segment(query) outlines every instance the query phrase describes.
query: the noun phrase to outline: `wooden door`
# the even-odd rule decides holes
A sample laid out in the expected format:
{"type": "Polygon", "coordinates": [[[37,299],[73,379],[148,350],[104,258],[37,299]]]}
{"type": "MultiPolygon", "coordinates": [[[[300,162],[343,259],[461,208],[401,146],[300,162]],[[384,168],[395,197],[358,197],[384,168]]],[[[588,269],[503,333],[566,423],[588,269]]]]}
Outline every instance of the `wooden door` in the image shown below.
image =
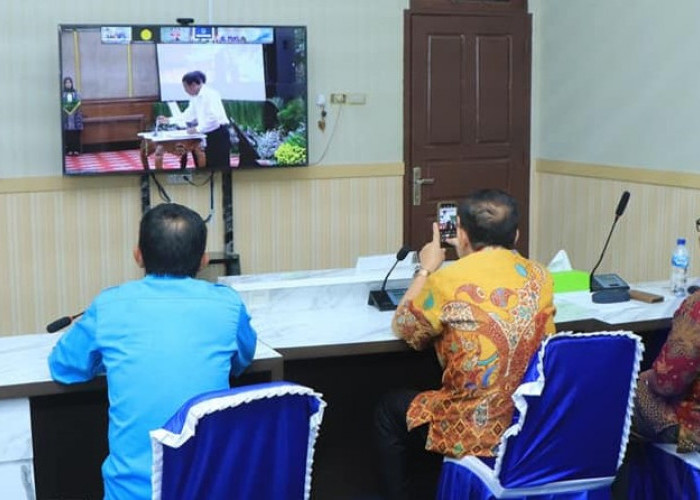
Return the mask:
{"type": "Polygon", "coordinates": [[[447,14],[406,11],[405,20],[405,42],[404,151],[406,170],[404,185],[404,241],[417,250],[431,237],[431,224],[436,218],[436,203],[446,200],[460,200],[471,191],[480,188],[500,188],[512,194],[518,201],[521,213],[519,250],[527,256],[529,201],[531,18],[526,12],[502,15],[447,14]]]}

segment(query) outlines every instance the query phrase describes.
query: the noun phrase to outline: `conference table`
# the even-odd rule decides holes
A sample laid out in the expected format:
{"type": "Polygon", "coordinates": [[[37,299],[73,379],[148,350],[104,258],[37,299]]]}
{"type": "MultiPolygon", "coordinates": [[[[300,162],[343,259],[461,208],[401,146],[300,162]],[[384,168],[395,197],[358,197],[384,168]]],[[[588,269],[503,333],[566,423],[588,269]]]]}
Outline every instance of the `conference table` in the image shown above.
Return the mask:
{"type": "MultiPolygon", "coordinates": [[[[236,289],[246,303],[259,339],[255,359],[247,374],[266,374],[268,379],[285,379],[309,385],[323,393],[328,404],[314,466],[314,498],[333,498],[331,489],[354,482],[372,466],[367,458],[372,407],[383,392],[403,386],[420,389],[439,386],[441,371],[431,350],[415,353],[391,332],[392,311],[380,311],[367,304],[369,292],[380,288],[394,256],[363,257],[354,268],[219,277],[219,282],[236,289]],[[358,475],[342,471],[359,466],[358,475]]],[[[99,464],[105,455],[106,433],[106,386],[103,376],[84,384],[66,386],[52,382],[45,360],[60,334],[0,336],[0,475],[3,497],[10,498],[58,497],[94,498],[79,487],[71,489],[77,477],[99,482],[99,464]],[[75,440],[102,442],[81,459],[68,449],[75,440]],[[95,425],[95,414],[102,420],[95,425]],[[3,494],[11,490],[15,496],[3,494]]],[[[557,331],[631,330],[645,336],[645,342],[659,345],[682,298],[672,296],[665,282],[635,284],[636,289],[664,295],[665,301],[653,305],[636,301],[614,304],[593,304],[587,291],[555,294],[557,331]]],[[[414,267],[409,259],[397,265],[387,282],[387,290],[407,288],[412,278],[414,267]]]]}
{"type": "MultiPolygon", "coordinates": [[[[414,352],[391,332],[392,311],[380,311],[368,304],[369,292],[380,288],[388,270],[393,263],[393,255],[373,262],[360,264],[354,268],[220,277],[219,282],[235,288],[246,303],[259,338],[283,355],[285,379],[310,386],[322,393],[328,402],[315,457],[313,483],[314,497],[319,499],[369,497],[377,494],[372,436],[374,407],[386,393],[400,388],[427,389],[439,387],[442,373],[431,349],[414,352]]],[[[644,367],[648,366],[665,339],[673,313],[683,299],[671,294],[665,282],[638,283],[634,288],[664,296],[664,302],[652,304],[635,301],[613,304],[594,304],[588,291],[555,294],[557,331],[584,332],[626,330],[641,334],[645,344],[644,367]]],[[[386,289],[405,289],[412,279],[415,266],[409,260],[398,266],[387,281],[386,289]]]]}
{"type": "MultiPolygon", "coordinates": [[[[96,498],[89,492],[101,487],[99,464],[106,453],[106,383],[103,375],[87,383],[65,385],[54,382],[49,373],[47,357],[62,333],[50,334],[35,334],[0,337],[0,445],[0,498],[15,499],[54,498],[96,498]],[[95,440],[95,446],[88,451],[89,457],[81,457],[78,451],[80,444],[72,441],[75,436],[86,441],[95,440]],[[71,475],[76,477],[80,486],[73,492],[56,490],[72,480],[71,475]],[[84,468],[85,464],[93,469],[92,477],[84,468]],[[94,413],[100,413],[99,421],[95,424],[94,413]],[[51,451],[51,456],[44,456],[44,451],[51,451]],[[104,454],[95,461],[93,456],[104,454]],[[62,443],[61,435],[68,439],[62,443]],[[102,432],[97,437],[93,432],[102,432]]],[[[258,342],[253,363],[246,371],[246,376],[280,381],[283,377],[282,356],[262,342],[258,342]]]]}
{"type": "MultiPolygon", "coordinates": [[[[380,311],[368,304],[369,292],[380,288],[393,255],[367,264],[353,268],[219,277],[219,282],[235,289],[246,303],[259,338],[271,347],[282,354],[285,362],[289,360],[406,351],[408,346],[391,332],[392,311],[380,311]]],[[[632,288],[664,296],[664,301],[657,303],[647,303],[635,300],[610,304],[594,304],[588,291],[555,293],[554,302],[557,310],[555,320],[558,331],[628,330],[640,333],[668,329],[672,315],[683,299],[672,294],[666,281],[634,284],[632,288]]],[[[409,263],[397,266],[387,281],[386,290],[403,290],[410,284],[415,266],[409,263]]]]}

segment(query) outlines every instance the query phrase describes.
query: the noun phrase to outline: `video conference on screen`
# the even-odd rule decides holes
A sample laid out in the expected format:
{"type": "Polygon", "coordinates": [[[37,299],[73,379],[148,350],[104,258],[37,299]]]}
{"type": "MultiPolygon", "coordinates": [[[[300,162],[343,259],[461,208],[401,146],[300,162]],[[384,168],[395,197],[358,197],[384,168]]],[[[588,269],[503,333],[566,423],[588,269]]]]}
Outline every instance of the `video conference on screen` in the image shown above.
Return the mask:
{"type": "MultiPolygon", "coordinates": [[[[219,91],[229,120],[232,146],[230,168],[263,168],[308,165],[306,28],[302,26],[190,26],[168,25],[129,26],[115,25],[60,25],[59,29],[61,114],[64,175],[90,175],[124,173],[140,173],[157,168],[174,172],[197,169],[192,155],[165,153],[160,167],[153,166],[151,146],[143,140],[143,134],[154,131],[158,115],[173,117],[174,112],[185,110],[190,98],[183,89],[182,76],[197,69],[206,75],[206,85],[219,91]],[[65,114],[66,100],[64,82],[67,77],[72,81],[79,100],[79,145],[75,146],[75,131],[71,137],[65,114]]],[[[165,129],[184,128],[184,124],[172,119],[165,129]]]]}

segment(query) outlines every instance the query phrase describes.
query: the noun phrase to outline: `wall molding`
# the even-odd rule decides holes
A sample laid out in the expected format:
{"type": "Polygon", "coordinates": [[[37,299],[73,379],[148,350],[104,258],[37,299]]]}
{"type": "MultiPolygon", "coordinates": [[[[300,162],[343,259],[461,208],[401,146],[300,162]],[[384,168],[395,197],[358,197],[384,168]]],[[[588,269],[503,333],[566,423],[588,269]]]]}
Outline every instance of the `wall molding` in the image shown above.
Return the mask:
{"type": "MultiPolygon", "coordinates": [[[[242,170],[233,172],[233,181],[240,183],[275,182],[368,177],[389,177],[404,176],[404,164],[401,162],[391,163],[347,165],[332,165],[291,168],[272,168],[261,170],[242,170]]],[[[138,189],[140,185],[140,175],[120,174],[119,175],[72,177],[60,176],[38,177],[5,178],[0,180],[0,194],[72,191],[87,189],[105,189],[131,188],[138,189]]],[[[167,174],[158,174],[159,179],[167,174]]]]}
{"type": "Polygon", "coordinates": [[[700,189],[700,174],[672,171],[664,171],[640,168],[585,163],[537,158],[535,162],[535,172],[544,173],[620,181],[663,186],[696,189],[700,189]]]}
{"type": "Polygon", "coordinates": [[[404,162],[395,163],[364,164],[352,165],[332,165],[291,168],[273,168],[261,170],[243,170],[234,172],[233,181],[244,182],[248,183],[270,181],[312,180],[369,177],[395,177],[404,175],[404,162]]]}

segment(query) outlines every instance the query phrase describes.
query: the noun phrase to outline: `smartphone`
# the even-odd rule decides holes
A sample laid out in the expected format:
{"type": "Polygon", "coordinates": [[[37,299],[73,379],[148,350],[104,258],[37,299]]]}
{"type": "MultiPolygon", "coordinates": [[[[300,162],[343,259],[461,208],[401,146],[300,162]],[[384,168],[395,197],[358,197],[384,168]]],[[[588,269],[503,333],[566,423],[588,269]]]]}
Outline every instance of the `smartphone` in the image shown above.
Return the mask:
{"type": "Polygon", "coordinates": [[[447,202],[440,202],[437,206],[438,218],[437,218],[440,234],[440,238],[442,246],[447,246],[446,240],[452,238],[456,238],[457,232],[457,203],[453,201],[449,201],[447,202]]]}

